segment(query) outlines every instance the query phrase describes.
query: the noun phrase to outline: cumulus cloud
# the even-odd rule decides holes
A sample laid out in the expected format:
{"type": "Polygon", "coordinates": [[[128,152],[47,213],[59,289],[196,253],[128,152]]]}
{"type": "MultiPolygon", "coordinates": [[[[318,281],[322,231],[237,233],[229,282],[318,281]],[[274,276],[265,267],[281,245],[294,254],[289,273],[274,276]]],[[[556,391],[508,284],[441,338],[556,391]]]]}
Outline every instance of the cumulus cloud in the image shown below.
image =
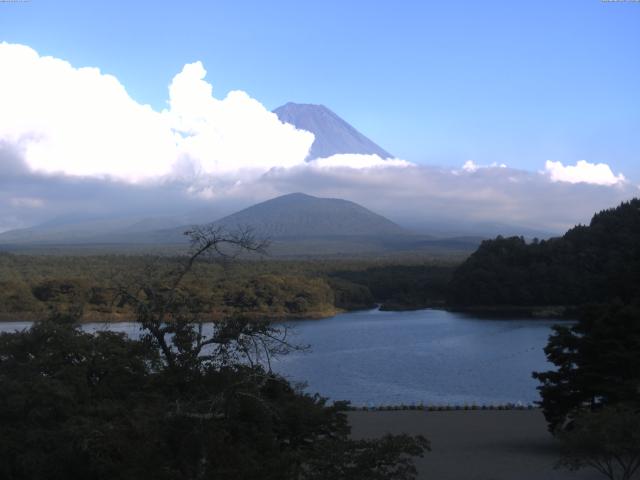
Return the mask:
{"type": "Polygon", "coordinates": [[[103,73],[97,68],[76,68],[67,62],[53,57],[43,57],[27,46],[2,43],[0,47],[0,63],[3,67],[0,83],[0,141],[12,145],[22,151],[26,165],[33,171],[81,176],[109,176],[128,181],[155,179],[174,173],[183,173],[186,166],[194,173],[228,174],[243,171],[263,172],[273,167],[289,167],[303,162],[314,140],[313,134],[281,122],[261,104],[241,91],[230,92],[222,101],[213,97],[212,86],[204,80],[206,71],[200,62],[189,64],[173,79],[169,91],[169,109],[158,112],[133,100],[116,77],[103,73]]]}
{"type": "Polygon", "coordinates": [[[292,125],[280,122],[275,114],[269,111],[259,102],[242,91],[231,91],[224,100],[217,100],[212,93],[212,86],[204,80],[206,72],[201,62],[186,65],[170,84],[170,109],[163,111],[163,115],[174,128],[179,154],[195,162],[197,170],[206,173],[234,174],[244,170],[263,172],[273,167],[290,167],[303,162],[314,140],[314,134],[303,130],[298,130],[292,125]]]}
{"type": "Polygon", "coordinates": [[[570,165],[564,166],[560,161],[546,161],[545,166],[545,170],[552,182],[565,182],[574,184],[579,183],[583,183],[609,186],[623,184],[626,180],[622,174],[615,175],[608,164],[602,163],[590,163],[584,160],[580,160],[574,165],[570,165]]]}
{"type": "Polygon", "coordinates": [[[18,146],[23,151],[26,164],[33,170],[51,173],[58,172],[75,175],[110,175],[133,180],[146,177],[149,173],[160,174],[168,172],[176,150],[166,120],[147,106],[138,104],[131,99],[124,88],[114,76],[102,74],[97,68],[75,68],[65,61],[50,57],[41,57],[30,47],[1,43],[0,48],[0,62],[3,66],[3,73],[0,77],[0,140],[18,146]]]}
{"type": "Polygon", "coordinates": [[[95,68],[77,68],[62,60],[41,56],[29,47],[1,43],[0,48],[0,171],[0,231],[32,225],[60,216],[106,217],[178,216],[186,222],[211,221],[236,210],[279,195],[300,191],[319,196],[338,197],[356,201],[405,225],[419,227],[427,231],[434,222],[453,221],[465,226],[478,222],[504,222],[561,232],[574,223],[587,221],[594,211],[610,207],[639,193],[621,174],[615,175],[607,165],[584,162],[565,167],[561,162],[547,162],[545,172],[524,172],[502,164],[480,165],[470,160],[457,170],[417,165],[401,159],[383,159],[375,155],[345,154],[304,162],[315,136],[283,122],[243,91],[233,91],[220,100],[214,96],[213,86],[205,80],[206,72],[200,61],[187,65],[174,78],[169,87],[167,108],[159,112],[132,99],[118,79],[95,68]]]}

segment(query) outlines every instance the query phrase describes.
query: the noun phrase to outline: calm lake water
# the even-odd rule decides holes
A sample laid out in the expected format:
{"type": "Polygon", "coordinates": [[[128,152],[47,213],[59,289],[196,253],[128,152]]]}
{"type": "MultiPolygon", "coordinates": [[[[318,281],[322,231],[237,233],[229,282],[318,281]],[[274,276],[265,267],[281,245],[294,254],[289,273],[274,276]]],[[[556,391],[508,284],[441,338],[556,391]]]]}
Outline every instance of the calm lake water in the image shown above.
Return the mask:
{"type": "MultiPolygon", "coordinates": [[[[356,405],[413,404],[476,404],[531,403],[538,400],[537,383],[531,376],[532,371],[549,369],[543,350],[555,320],[484,319],[438,310],[424,310],[405,312],[384,312],[372,310],[338,315],[329,319],[287,322],[294,343],[311,345],[309,352],[294,352],[275,361],[272,368],[293,381],[306,381],[308,392],[320,394],[334,400],[349,400],[356,405]]],[[[135,337],[139,326],[130,323],[114,324],[89,324],[84,327],[91,331],[106,329],[125,332],[135,337]]],[[[29,322],[0,323],[0,331],[28,328],[29,322]]]]}

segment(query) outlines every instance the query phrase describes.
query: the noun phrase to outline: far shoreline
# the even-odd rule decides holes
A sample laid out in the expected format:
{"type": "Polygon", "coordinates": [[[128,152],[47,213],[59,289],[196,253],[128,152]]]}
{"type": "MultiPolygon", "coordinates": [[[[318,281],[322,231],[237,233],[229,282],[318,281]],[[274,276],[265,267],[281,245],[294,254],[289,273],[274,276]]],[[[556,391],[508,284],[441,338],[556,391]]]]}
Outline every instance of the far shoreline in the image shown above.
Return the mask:
{"type": "MultiPolygon", "coordinates": [[[[296,314],[272,314],[257,312],[238,313],[238,316],[246,317],[256,321],[265,321],[275,323],[283,323],[293,321],[308,321],[328,319],[343,314],[373,311],[386,312],[410,312],[434,310],[461,314],[489,320],[542,320],[575,321],[575,315],[577,307],[571,306],[473,306],[465,307],[436,304],[428,306],[424,305],[417,307],[400,306],[381,303],[376,305],[372,308],[341,309],[336,307],[325,310],[308,312],[304,315],[296,314]]],[[[136,322],[136,317],[134,313],[126,312],[108,312],[88,311],[83,314],[80,324],[101,323],[119,323],[136,322]]],[[[0,312],[0,323],[21,322],[34,322],[46,320],[50,312],[0,312]]],[[[202,323],[215,323],[234,316],[213,311],[202,323]]]]}
{"type": "Polygon", "coordinates": [[[473,306],[447,306],[444,309],[453,313],[459,313],[472,315],[484,318],[500,319],[502,317],[517,316],[521,318],[534,319],[552,319],[574,321],[576,316],[578,306],[554,305],[539,305],[525,306],[503,305],[477,305],[473,306]]]}

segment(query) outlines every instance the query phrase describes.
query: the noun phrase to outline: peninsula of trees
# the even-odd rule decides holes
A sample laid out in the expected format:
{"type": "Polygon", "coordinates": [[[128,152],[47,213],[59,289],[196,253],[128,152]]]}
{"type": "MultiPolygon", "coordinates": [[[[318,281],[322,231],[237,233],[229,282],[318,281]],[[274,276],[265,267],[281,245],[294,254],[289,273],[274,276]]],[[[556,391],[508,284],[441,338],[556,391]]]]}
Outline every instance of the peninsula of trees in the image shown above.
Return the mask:
{"type": "Polygon", "coordinates": [[[561,237],[527,243],[523,237],[498,238],[483,242],[478,249],[456,270],[448,287],[448,301],[450,305],[463,306],[547,306],[552,305],[575,306],[593,302],[602,303],[617,300],[627,303],[640,297],[640,199],[634,199],[611,209],[602,211],[594,215],[588,226],[578,225],[561,237]]]}

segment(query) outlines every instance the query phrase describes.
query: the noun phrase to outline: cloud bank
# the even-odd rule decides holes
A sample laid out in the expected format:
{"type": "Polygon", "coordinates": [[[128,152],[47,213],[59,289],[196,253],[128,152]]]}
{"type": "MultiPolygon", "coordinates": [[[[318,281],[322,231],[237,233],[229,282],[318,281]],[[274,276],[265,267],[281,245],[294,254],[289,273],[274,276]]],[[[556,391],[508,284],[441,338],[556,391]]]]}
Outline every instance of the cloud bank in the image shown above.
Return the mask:
{"type": "Polygon", "coordinates": [[[434,222],[501,222],[559,231],[575,223],[587,221],[593,212],[637,195],[639,191],[620,174],[615,175],[607,164],[581,161],[574,166],[548,161],[543,172],[527,172],[500,165],[479,165],[471,160],[454,170],[368,155],[343,154],[304,162],[315,136],[285,123],[245,92],[235,90],[218,100],[200,62],[185,65],[169,84],[167,108],[159,112],[132,99],[118,79],[95,68],[77,68],[62,59],[41,56],[28,46],[1,43],[0,48],[0,165],[0,231],[37,224],[57,217],[174,216],[209,221],[249,205],[282,194],[300,191],[319,196],[338,197],[354,200],[403,224],[426,229],[434,222]]]}

